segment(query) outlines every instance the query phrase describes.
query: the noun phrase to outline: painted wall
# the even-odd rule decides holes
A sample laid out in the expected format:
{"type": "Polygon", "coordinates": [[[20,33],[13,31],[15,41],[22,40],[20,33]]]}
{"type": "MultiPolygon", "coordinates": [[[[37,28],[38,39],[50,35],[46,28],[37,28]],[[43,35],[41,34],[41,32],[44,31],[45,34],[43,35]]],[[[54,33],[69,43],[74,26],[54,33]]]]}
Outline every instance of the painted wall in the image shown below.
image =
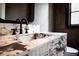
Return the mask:
{"type": "Polygon", "coordinates": [[[0,18],[1,18],[1,14],[2,10],[1,9],[2,9],[1,5],[2,6],[0,2],[0,18]]]}
{"type": "Polygon", "coordinates": [[[5,4],[4,3],[0,3],[0,18],[5,19],[5,4]]]}
{"type": "Polygon", "coordinates": [[[49,17],[48,21],[49,25],[48,23],[49,32],[50,32],[54,31],[54,27],[53,16],[54,15],[53,8],[53,4],[51,2],[49,5],[49,13],[48,17],[49,17]]]}
{"type": "Polygon", "coordinates": [[[40,31],[43,32],[48,32],[53,30],[53,21],[51,20],[53,20],[52,16],[53,18],[52,13],[53,15],[52,4],[44,3],[36,3],[35,5],[35,9],[34,13],[35,11],[34,22],[31,24],[39,25],[40,27],[40,31]]]}
{"type": "Polygon", "coordinates": [[[48,32],[48,3],[43,4],[41,3],[36,3],[35,6],[35,13],[34,20],[33,24],[41,26],[40,27],[40,31],[43,32],[48,32]]]}

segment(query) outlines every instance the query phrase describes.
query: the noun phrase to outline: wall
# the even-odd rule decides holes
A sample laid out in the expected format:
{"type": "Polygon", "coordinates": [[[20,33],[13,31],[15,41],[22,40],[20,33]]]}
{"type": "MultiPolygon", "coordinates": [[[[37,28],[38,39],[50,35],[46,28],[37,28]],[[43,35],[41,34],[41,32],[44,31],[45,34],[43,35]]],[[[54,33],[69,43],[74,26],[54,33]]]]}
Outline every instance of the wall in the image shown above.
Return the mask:
{"type": "Polygon", "coordinates": [[[67,28],[66,24],[67,18],[65,18],[66,14],[65,7],[66,4],[62,4],[64,3],[60,4],[55,4],[54,7],[55,7],[54,10],[55,8],[54,13],[55,11],[54,16],[54,23],[55,27],[54,25],[54,31],[57,32],[67,32],[68,33],[68,37],[67,42],[68,40],[68,46],[70,46],[74,48],[79,49],[79,27],[77,28],[67,28]]]}
{"type": "Polygon", "coordinates": [[[2,6],[0,2],[0,17],[1,19],[1,14],[2,10],[1,12],[2,7],[1,9],[2,6]]]}
{"type": "Polygon", "coordinates": [[[5,19],[5,4],[4,3],[0,3],[0,18],[5,19]]]}
{"type": "Polygon", "coordinates": [[[35,4],[35,11],[34,12],[35,15],[34,15],[34,22],[32,24],[39,25],[40,26],[40,30],[41,32],[48,32],[53,30],[53,26],[52,27],[53,23],[52,23],[53,21],[52,21],[53,19],[52,19],[53,16],[52,15],[53,14],[53,10],[52,10],[52,4],[48,4],[48,3],[37,3],[35,4]],[[51,24],[52,24],[52,25],[51,24]]]}
{"type": "Polygon", "coordinates": [[[34,20],[33,24],[41,26],[40,27],[40,31],[43,32],[47,32],[48,30],[48,3],[43,4],[41,3],[36,3],[35,6],[35,13],[34,20]]]}
{"type": "Polygon", "coordinates": [[[48,21],[49,25],[48,23],[49,32],[55,31],[54,30],[54,26],[53,22],[54,24],[53,19],[53,14],[54,16],[53,9],[53,4],[51,2],[49,5],[49,12],[48,19],[49,17],[48,21]]]}

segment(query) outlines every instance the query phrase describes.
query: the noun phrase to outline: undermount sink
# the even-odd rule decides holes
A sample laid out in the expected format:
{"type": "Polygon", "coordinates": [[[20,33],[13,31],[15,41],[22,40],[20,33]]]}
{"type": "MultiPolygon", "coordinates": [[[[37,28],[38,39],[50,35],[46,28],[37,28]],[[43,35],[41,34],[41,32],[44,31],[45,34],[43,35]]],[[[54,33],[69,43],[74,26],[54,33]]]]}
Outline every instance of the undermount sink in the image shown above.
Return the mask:
{"type": "Polygon", "coordinates": [[[34,40],[44,38],[48,36],[50,36],[43,33],[32,33],[30,34],[23,34],[17,35],[15,36],[17,40],[19,40],[24,43],[30,40],[34,40]]]}
{"type": "Polygon", "coordinates": [[[30,34],[26,35],[28,34],[23,35],[25,34],[20,34],[22,35],[18,35],[17,39],[23,43],[25,43],[31,39],[32,35],[30,34]]]}

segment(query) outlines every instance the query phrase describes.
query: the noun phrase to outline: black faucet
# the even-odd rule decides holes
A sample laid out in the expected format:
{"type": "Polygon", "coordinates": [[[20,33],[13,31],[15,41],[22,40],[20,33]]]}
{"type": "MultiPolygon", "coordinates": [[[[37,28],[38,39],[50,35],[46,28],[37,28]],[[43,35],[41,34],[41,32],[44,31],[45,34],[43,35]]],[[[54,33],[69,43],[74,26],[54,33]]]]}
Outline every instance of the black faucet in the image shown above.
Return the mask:
{"type": "MultiPolygon", "coordinates": [[[[28,22],[27,19],[23,18],[24,19],[16,19],[17,22],[20,22],[20,34],[22,34],[22,24],[25,23],[27,27],[28,26],[28,22]]],[[[27,29],[28,31],[28,28],[24,29],[27,31],[24,33],[28,33],[27,29]]]]}

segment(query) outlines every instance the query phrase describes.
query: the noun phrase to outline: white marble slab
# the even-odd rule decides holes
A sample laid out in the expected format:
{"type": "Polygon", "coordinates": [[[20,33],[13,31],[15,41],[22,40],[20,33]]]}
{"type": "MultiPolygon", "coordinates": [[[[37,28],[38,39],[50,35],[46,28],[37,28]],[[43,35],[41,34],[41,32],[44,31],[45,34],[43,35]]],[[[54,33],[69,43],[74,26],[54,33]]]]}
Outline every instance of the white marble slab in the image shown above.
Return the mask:
{"type": "Polygon", "coordinates": [[[20,57],[20,55],[27,56],[63,56],[66,51],[67,39],[67,33],[43,33],[46,34],[52,35],[51,36],[40,39],[37,39],[39,42],[32,48],[23,52],[24,53],[19,54],[20,57]]]}

